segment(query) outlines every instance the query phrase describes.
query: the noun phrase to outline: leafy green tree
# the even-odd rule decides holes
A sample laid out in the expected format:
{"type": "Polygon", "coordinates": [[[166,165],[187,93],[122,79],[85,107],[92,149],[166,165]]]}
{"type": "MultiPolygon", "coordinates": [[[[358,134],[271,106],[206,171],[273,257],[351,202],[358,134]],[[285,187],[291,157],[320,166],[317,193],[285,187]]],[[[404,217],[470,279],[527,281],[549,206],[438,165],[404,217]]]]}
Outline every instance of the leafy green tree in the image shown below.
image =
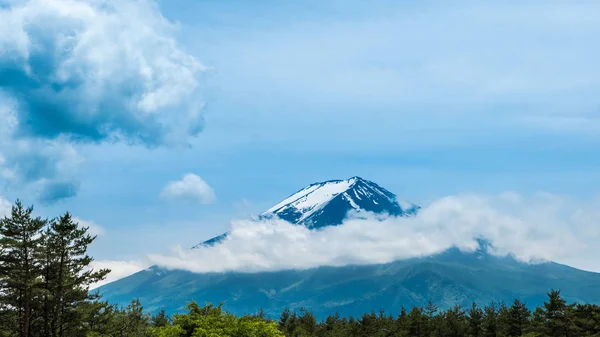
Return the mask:
{"type": "Polygon", "coordinates": [[[246,316],[239,318],[233,315],[227,313],[222,310],[222,305],[216,306],[208,304],[204,307],[200,307],[196,302],[191,302],[187,307],[189,312],[186,314],[178,314],[174,316],[172,325],[165,326],[153,329],[152,332],[155,336],[166,337],[214,337],[218,336],[227,337],[252,337],[256,336],[267,337],[283,337],[284,335],[278,330],[277,323],[273,322],[269,322],[256,316],[246,316]]]}

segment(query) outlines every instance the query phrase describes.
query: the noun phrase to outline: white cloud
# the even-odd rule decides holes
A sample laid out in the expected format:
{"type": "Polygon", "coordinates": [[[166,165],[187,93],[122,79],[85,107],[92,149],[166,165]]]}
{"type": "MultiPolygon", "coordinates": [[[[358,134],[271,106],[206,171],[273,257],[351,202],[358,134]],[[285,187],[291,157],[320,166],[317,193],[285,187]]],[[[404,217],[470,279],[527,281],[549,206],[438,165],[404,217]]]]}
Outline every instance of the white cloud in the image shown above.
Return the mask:
{"type": "Polygon", "coordinates": [[[0,174],[21,187],[32,183],[44,201],[49,202],[74,195],[79,186],[73,177],[82,160],[71,141],[94,143],[114,141],[152,146],[185,144],[202,129],[203,119],[199,77],[204,68],[195,58],[182,50],[172,35],[177,27],[162,16],[155,2],[151,0],[117,0],[108,2],[95,0],[20,0],[1,3],[0,16],[0,117],[3,122],[0,126],[0,174]]]}
{"type": "Polygon", "coordinates": [[[1,196],[0,197],[0,218],[10,215],[12,204],[11,202],[1,196]]]}
{"type": "Polygon", "coordinates": [[[106,279],[91,286],[91,289],[93,289],[133,274],[146,268],[149,267],[149,264],[136,260],[127,261],[107,260],[100,260],[98,261],[93,261],[91,266],[94,270],[107,269],[111,270],[106,279]]]}
{"type": "Polygon", "coordinates": [[[84,220],[74,216],[73,220],[78,223],[79,223],[79,225],[84,227],[88,227],[88,233],[94,236],[104,236],[106,233],[103,227],[97,224],[92,221],[84,220]]]}
{"type": "Polygon", "coordinates": [[[206,204],[213,203],[216,199],[214,191],[202,178],[197,175],[188,172],[181,180],[171,182],[167,184],[161,193],[161,197],[168,199],[178,199],[191,200],[206,204]]]}
{"type": "Polygon", "coordinates": [[[193,250],[177,248],[175,253],[170,255],[150,254],[150,260],[154,263],[165,267],[199,272],[240,271],[256,271],[358,264],[387,263],[395,260],[434,254],[455,246],[463,250],[471,251],[477,247],[476,237],[484,237],[491,241],[495,248],[490,253],[498,255],[513,254],[522,261],[534,262],[551,260],[572,261],[577,267],[600,270],[600,264],[589,265],[580,257],[600,255],[596,242],[600,237],[596,225],[600,219],[597,202],[578,204],[566,198],[542,194],[528,198],[512,193],[493,196],[456,196],[443,198],[422,209],[421,213],[415,218],[387,218],[380,221],[373,217],[350,219],[340,226],[313,231],[281,221],[235,221],[230,236],[220,245],[193,250]]]}

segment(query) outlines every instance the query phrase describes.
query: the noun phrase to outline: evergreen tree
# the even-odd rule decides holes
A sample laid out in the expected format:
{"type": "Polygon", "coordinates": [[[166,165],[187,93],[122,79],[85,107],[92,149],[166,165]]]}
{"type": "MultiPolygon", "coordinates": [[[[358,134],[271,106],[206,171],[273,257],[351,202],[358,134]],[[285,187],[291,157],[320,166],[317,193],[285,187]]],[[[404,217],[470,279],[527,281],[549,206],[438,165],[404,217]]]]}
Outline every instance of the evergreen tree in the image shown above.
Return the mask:
{"type": "Polygon", "coordinates": [[[428,299],[428,302],[424,309],[425,314],[431,319],[435,314],[438,310],[438,306],[433,303],[432,299],[428,299]]]}
{"type": "Polygon", "coordinates": [[[44,275],[46,288],[54,295],[45,301],[45,308],[49,308],[48,316],[49,320],[48,325],[49,332],[48,336],[57,337],[71,336],[73,331],[78,329],[70,322],[77,321],[79,313],[78,308],[86,301],[90,299],[89,286],[105,278],[108,270],[96,271],[89,267],[93,260],[87,253],[88,247],[96,238],[88,234],[88,228],[81,227],[68,212],[51,222],[48,230],[45,234],[45,256],[44,275]]]}
{"type": "Polygon", "coordinates": [[[571,336],[572,324],[571,311],[573,306],[567,306],[566,302],[560,295],[560,290],[551,290],[547,295],[548,299],[543,305],[545,314],[546,324],[546,332],[548,336],[555,337],[564,336],[568,337],[571,336]]]}
{"type": "Polygon", "coordinates": [[[483,310],[476,305],[476,303],[472,303],[471,309],[468,311],[469,329],[469,336],[475,337],[479,337],[483,335],[483,321],[484,315],[483,310]]]}
{"type": "Polygon", "coordinates": [[[497,320],[497,332],[499,336],[509,336],[509,324],[510,318],[509,309],[504,302],[500,302],[499,307],[498,305],[497,320]]]}
{"type": "Polygon", "coordinates": [[[458,337],[465,336],[468,330],[468,321],[465,310],[459,305],[457,305],[450,309],[446,312],[446,321],[447,331],[446,336],[454,337],[458,337]]]}
{"type": "Polygon", "coordinates": [[[9,320],[7,327],[18,327],[19,337],[28,337],[33,336],[32,325],[36,320],[34,308],[41,292],[42,285],[40,281],[42,272],[42,267],[40,259],[41,255],[40,250],[42,238],[41,231],[48,222],[40,217],[32,217],[33,207],[25,208],[18,199],[12,207],[10,216],[4,217],[0,222],[0,247],[2,247],[0,258],[0,278],[1,294],[0,301],[3,305],[3,319],[9,320]]]}
{"type": "Polygon", "coordinates": [[[160,327],[169,325],[170,321],[170,319],[166,313],[164,309],[161,309],[156,315],[152,317],[151,323],[153,327],[160,327]]]}
{"type": "Polygon", "coordinates": [[[428,335],[427,331],[427,316],[423,314],[423,309],[419,307],[413,307],[413,309],[409,312],[408,317],[408,329],[410,336],[420,337],[428,335]]]}
{"type": "Polygon", "coordinates": [[[494,337],[498,336],[498,317],[497,306],[493,301],[490,305],[484,307],[484,313],[483,324],[484,336],[489,337],[494,337]]]}
{"type": "Polygon", "coordinates": [[[79,311],[80,325],[78,331],[79,332],[73,335],[80,336],[96,335],[101,336],[108,335],[113,325],[113,321],[118,315],[118,311],[115,310],[114,306],[110,305],[106,301],[102,301],[99,295],[95,294],[91,300],[82,303],[78,309],[79,311]]]}
{"type": "Polygon", "coordinates": [[[403,306],[402,306],[399,314],[396,320],[396,329],[397,335],[403,336],[407,336],[408,335],[409,325],[409,321],[407,312],[405,307],[403,306]]]}
{"type": "Polygon", "coordinates": [[[545,314],[544,310],[540,307],[537,307],[532,313],[529,325],[528,332],[531,333],[540,332],[545,330],[546,323],[545,314]]]}
{"type": "Polygon", "coordinates": [[[530,311],[522,301],[515,299],[512,305],[508,310],[508,327],[507,332],[508,336],[520,336],[524,334],[527,330],[530,316],[530,311]]]}

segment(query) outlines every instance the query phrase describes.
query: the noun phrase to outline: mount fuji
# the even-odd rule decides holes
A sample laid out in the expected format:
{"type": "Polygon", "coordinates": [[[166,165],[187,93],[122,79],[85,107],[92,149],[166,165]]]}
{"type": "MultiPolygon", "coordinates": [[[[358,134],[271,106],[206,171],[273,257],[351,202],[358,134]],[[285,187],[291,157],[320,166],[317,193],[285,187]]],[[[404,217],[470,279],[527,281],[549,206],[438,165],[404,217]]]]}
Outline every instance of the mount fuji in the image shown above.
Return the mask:
{"type": "MultiPolygon", "coordinates": [[[[171,270],[154,266],[97,289],[109,302],[124,305],[137,298],[152,313],[164,308],[169,314],[181,311],[189,301],[224,303],[226,310],[236,314],[253,313],[263,309],[268,315],[277,316],[286,308],[295,309],[308,308],[319,318],[337,312],[341,315],[357,315],[382,309],[391,314],[398,313],[401,307],[422,306],[430,299],[442,309],[459,304],[468,307],[473,301],[481,305],[520,298],[531,307],[542,304],[549,289],[560,289],[563,297],[569,302],[583,302],[600,304],[600,274],[580,270],[556,263],[530,264],[521,262],[510,256],[499,257],[488,254],[485,245],[490,244],[483,240],[480,249],[473,252],[463,252],[455,248],[432,256],[402,260],[386,264],[336,267],[321,267],[303,270],[288,270],[252,273],[228,272],[199,274],[181,270],[171,270]]],[[[374,183],[358,177],[343,180],[333,180],[312,184],[298,191],[259,215],[259,219],[277,218],[313,230],[342,225],[348,214],[359,215],[366,212],[403,217],[416,216],[420,207],[398,198],[394,194],[374,183]]],[[[217,245],[228,239],[228,232],[192,247],[197,248],[217,245]]]]}
{"type": "MultiPolygon", "coordinates": [[[[258,219],[267,219],[276,218],[287,221],[293,224],[306,226],[311,229],[317,229],[329,226],[341,225],[349,213],[359,214],[366,212],[396,216],[411,216],[416,214],[420,207],[405,200],[398,200],[396,195],[372,182],[356,176],[345,180],[332,180],[311,184],[286,198],[282,201],[259,215],[258,219]]],[[[212,246],[226,239],[228,232],[200,243],[192,248],[212,246]]]]}

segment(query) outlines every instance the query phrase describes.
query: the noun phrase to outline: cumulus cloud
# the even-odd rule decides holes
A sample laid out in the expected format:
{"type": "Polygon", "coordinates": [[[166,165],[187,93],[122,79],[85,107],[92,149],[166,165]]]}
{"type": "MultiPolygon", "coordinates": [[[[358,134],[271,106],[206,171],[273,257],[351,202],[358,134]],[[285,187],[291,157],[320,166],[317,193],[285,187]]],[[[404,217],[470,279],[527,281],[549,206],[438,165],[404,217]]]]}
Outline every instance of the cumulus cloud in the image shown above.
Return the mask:
{"type": "Polygon", "coordinates": [[[493,196],[457,196],[442,198],[423,208],[418,216],[411,218],[365,216],[349,218],[343,225],[314,231],[279,220],[257,221],[234,221],[230,235],[222,244],[192,250],[177,248],[173,254],[165,255],[153,254],[149,256],[152,262],[167,268],[190,270],[194,272],[257,271],[288,269],[301,269],[319,266],[339,266],[351,264],[387,263],[396,260],[430,255],[442,252],[451,247],[457,247],[464,251],[473,251],[479,247],[477,238],[485,238],[493,244],[488,253],[501,256],[511,254],[521,261],[532,262],[572,259],[588,254],[600,255],[600,250],[595,243],[600,237],[600,232],[596,228],[600,215],[596,202],[583,205],[558,196],[542,195],[528,198],[512,193],[493,196]]]}
{"type": "Polygon", "coordinates": [[[0,128],[1,174],[18,184],[34,183],[40,192],[41,199],[48,202],[74,195],[79,187],[72,173],[82,160],[71,143],[114,141],[153,146],[182,144],[201,131],[203,122],[201,97],[199,93],[199,77],[204,68],[195,58],[181,50],[173,36],[176,27],[162,16],[156,4],[150,0],[118,0],[109,2],[94,0],[19,0],[6,2],[0,8],[0,116],[5,123],[0,128]]]}
{"type": "Polygon", "coordinates": [[[134,260],[129,261],[107,260],[101,260],[92,262],[92,266],[93,270],[108,269],[112,271],[107,275],[106,279],[97,283],[92,285],[90,288],[93,289],[97,288],[101,286],[117,280],[135,273],[149,267],[149,264],[142,261],[134,260]]]}
{"type": "Polygon", "coordinates": [[[214,191],[202,178],[197,175],[188,172],[181,180],[169,182],[161,192],[161,197],[168,199],[190,200],[199,202],[205,204],[213,203],[216,199],[214,191]]]}

